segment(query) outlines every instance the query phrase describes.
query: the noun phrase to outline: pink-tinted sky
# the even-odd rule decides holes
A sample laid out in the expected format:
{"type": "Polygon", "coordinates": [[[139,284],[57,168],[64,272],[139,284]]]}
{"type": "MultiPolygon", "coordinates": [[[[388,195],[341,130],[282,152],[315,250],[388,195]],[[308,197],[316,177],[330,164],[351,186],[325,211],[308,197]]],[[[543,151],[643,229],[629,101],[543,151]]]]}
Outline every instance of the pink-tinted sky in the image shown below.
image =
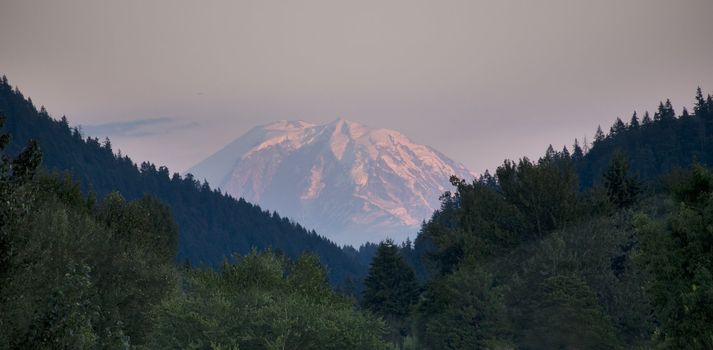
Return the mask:
{"type": "Polygon", "coordinates": [[[254,126],[281,119],[299,119],[320,123],[342,117],[376,127],[394,128],[410,136],[414,141],[431,145],[477,172],[497,166],[504,158],[541,155],[549,143],[559,147],[585,135],[591,136],[598,123],[608,127],[617,116],[628,119],[633,110],[654,110],[659,100],[670,97],[676,107],[691,106],[695,87],[713,91],[713,0],[464,1],[363,1],[181,1],[175,0],[69,1],[0,0],[0,72],[55,116],[65,115],[95,136],[111,136],[114,146],[138,161],[149,160],[178,171],[185,170],[254,126]]]}

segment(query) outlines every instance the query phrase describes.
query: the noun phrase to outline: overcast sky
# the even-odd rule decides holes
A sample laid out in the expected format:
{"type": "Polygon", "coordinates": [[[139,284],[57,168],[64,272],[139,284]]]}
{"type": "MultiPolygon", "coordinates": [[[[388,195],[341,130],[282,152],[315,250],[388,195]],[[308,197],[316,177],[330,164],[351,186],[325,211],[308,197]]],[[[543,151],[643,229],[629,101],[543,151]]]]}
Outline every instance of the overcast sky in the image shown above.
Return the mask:
{"type": "Polygon", "coordinates": [[[175,0],[69,1],[0,0],[0,74],[4,74],[38,105],[44,105],[55,118],[66,114],[72,124],[82,124],[86,133],[111,137],[114,146],[137,161],[149,160],[182,172],[256,125],[282,119],[326,122],[341,117],[373,126],[397,129],[417,141],[434,147],[477,172],[496,167],[505,158],[538,157],[551,142],[558,148],[578,137],[591,136],[599,123],[607,127],[619,116],[628,120],[634,110],[654,110],[659,100],[670,97],[678,112],[683,105],[691,106],[696,86],[713,91],[713,1],[709,0],[415,1],[364,0],[352,1],[179,1],[175,0]]]}

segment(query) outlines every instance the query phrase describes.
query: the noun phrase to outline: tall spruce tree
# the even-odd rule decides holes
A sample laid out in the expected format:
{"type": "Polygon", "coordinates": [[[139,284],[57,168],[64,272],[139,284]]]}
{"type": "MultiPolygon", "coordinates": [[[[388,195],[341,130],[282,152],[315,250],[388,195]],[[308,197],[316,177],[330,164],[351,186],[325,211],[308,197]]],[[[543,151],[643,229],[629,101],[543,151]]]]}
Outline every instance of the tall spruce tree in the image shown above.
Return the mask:
{"type": "Polygon", "coordinates": [[[616,121],[610,129],[610,133],[612,136],[617,135],[625,131],[626,130],[626,126],[620,118],[616,118],[616,121]]]}
{"type": "Polygon", "coordinates": [[[629,124],[629,129],[633,129],[631,130],[637,129],[640,125],[640,123],[636,111],[634,111],[629,124]]]}
{"type": "Polygon", "coordinates": [[[398,246],[392,240],[387,240],[380,243],[373,259],[367,276],[364,282],[363,306],[375,314],[384,318],[387,322],[398,334],[393,334],[395,339],[408,333],[406,320],[412,306],[416,303],[419,293],[419,288],[414,271],[408,265],[400,254],[398,246]]]}
{"type": "Polygon", "coordinates": [[[699,115],[703,114],[705,112],[706,106],[706,102],[703,95],[701,88],[699,86],[696,91],[694,110],[694,114],[699,115]]]}
{"type": "Polygon", "coordinates": [[[649,125],[653,123],[653,122],[648,111],[646,111],[642,120],[642,125],[649,125]]]}
{"type": "Polygon", "coordinates": [[[614,154],[610,162],[608,170],[604,173],[604,184],[607,189],[607,193],[611,202],[620,208],[628,207],[635,202],[641,190],[641,186],[636,178],[630,175],[628,169],[628,164],[624,156],[621,152],[617,151],[614,154]]]}
{"type": "Polygon", "coordinates": [[[594,136],[594,143],[597,143],[603,141],[605,138],[605,136],[601,128],[601,126],[598,126],[594,136]]]}
{"type": "Polygon", "coordinates": [[[577,162],[583,159],[584,155],[583,151],[579,144],[579,140],[575,139],[573,148],[572,159],[576,162],[577,162]]]}

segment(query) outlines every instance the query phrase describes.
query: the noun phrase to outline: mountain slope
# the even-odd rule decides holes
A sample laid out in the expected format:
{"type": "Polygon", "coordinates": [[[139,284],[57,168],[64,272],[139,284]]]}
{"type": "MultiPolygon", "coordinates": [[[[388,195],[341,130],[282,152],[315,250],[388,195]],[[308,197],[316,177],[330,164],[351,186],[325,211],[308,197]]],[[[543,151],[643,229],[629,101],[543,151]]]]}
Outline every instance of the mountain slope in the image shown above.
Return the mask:
{"type": "Polygon", "coordinates": [[[148,163],[137,166],[131,159],[114,154],[109,143],[100,144],[97,139],[83,138],[77,130],[70,128],[66,120],[54,121],[43,109],[38,112],[30,99],[26,99],[19,91],[12,89],[5,77],[0,84],[0,111],[6,115],[6,131],[12,135],[12,142],[8,149],[10,153],[18,153],[30,139],[38,140],[43,152],[43,168],[54,171],[67,171],[87,189],[91,189],[100,197],[117,190],[128,199],[139,199],[145,194],[151,194],[170,206],[173,216],[179,227],[178,261],[215,266],[234,253],[245,254],[253,248],[263,249],[271,247],[295,258],[305,251],[312,251],[318,254],[329,270],[332,282],[341,283],[345,278],[363,275],[365,268],[335,244],[286,218],[263,210],[258,206],[231,197],[211,189],[206,183],[202,185],[191,176],[181,177],[176,173],[171,176],[167,168],[148,163]]]}
{"type": "Polygon", "coordinates": [[[414,143],[402,134],[392,130],[371,128],[339,118],[331,123],[316,125],[301,121],[280,121],[254,128],[190,170],[198,178],[205,178],[210,183],[237,197],[241,197],[294,218],[309,228],[313,228],[339,243],[352,244],[381,240],[388,236],[398,240],[418,232],[418,225],[438,208],[440,195],[450,187],[448,180],[451,175],[472,179],[470,171],[432,148],[414,143]]]}

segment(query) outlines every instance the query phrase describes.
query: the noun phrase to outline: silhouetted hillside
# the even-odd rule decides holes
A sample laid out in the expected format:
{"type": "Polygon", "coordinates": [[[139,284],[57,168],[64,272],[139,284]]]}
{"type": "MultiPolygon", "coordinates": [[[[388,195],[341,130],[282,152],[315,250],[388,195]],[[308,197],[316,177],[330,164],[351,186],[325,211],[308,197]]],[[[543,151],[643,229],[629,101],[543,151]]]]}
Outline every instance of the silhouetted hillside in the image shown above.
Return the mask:
{"type": "Polygon", "coordinates": [[[606,169],[614,151],[618,150],[624,154],[628,161],[631,171],[645,181],[650,181],[677,168],[687,168],[695,161],[708,165],[713,165],[713,99],[710,94],[705,98],[699,88],[696,94],[696,103],[692,115],[684,108],[678,117],[670,101],[660,103],[659,108],[651,118],[647,111],[643,116],[633,115],[630,121],[626,123],[618,119],[610,129],[609,133],[598,132],[590,150],[582,157],[573,156],[580,183],[584,187],[589,187],[596,183],[606,169]]]}
{"type": "Polygon", "coordinates": [[[66,117],[54,121],[43,107],[38,111],[30,98],[25,98],[17,88],[13,89],[4,76],[0,85],[0,111],[7,116],[6,129],[14,138],[8,148],[10,154],[17,153],[31,139],[38,140],[44,154],[42,167],[52,171],[67,171],[82,184],[85,190],[92,191],[100,197],[117,190],[128,200],[139,199],[145,194],[151,194],[168,204],[179,227],[178,262],[188,261],[192,264],[216,266],[234,252],[245,254],[253,248],[264,249],[269,247],[294,258],[306,251],[312,251],[318,254],[328,269],[333,283],[339,283],[348,277],[362,275],[365,269],[353,258],[344,253],[340,247],[326,239],[275,213],[271,213],[241,199],[235,199],[211,188],[207,183],[200,183],[189,174],[183,177],[169,172],[168,168],[149,163],[135,164],[129,157],[114,153],[108,139],[102,142],[95,138],[85,137],[75,128],[70,127],[66,117]]]}

